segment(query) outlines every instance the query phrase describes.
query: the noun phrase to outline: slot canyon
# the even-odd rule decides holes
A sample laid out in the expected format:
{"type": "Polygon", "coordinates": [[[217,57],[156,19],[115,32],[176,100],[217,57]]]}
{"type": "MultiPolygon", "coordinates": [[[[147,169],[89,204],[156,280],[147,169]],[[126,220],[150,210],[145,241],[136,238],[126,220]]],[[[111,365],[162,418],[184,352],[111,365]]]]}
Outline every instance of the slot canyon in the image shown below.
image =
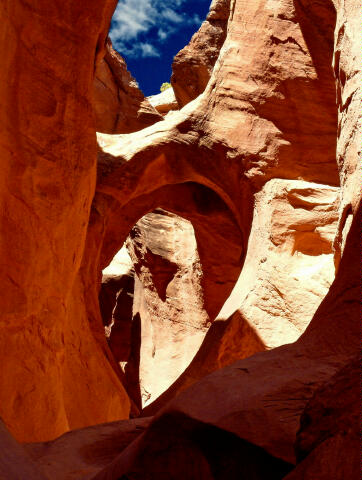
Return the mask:
{"type": "Polygon", "coordinates": [[[360,360],[361,282],[362,8],[358,0],[212,0],[208,15],[186,46],[173,59],[170,89],[146,97],[108,35],[117,0],[2,1],[0,5],[0,141],[0,275],[2,287],[0,298],[0,480],[357,480],[360,476],[360,360]]]}

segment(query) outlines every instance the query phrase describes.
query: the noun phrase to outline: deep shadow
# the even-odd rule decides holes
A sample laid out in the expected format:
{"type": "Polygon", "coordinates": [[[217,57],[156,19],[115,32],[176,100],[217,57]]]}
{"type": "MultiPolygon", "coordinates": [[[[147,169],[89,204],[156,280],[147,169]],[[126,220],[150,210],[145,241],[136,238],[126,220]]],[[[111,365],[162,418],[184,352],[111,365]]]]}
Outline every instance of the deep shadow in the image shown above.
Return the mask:
{"type": "Polygon", "coordinates": [[[140,353],[141,347],[141,319],[138,312],[132,319],[131,336],[131,351],[125,370],[125,387],[129,395],[139,409],[142,407],[142,401],[139,378],[140,353]]]}
{"type": "Polygon", "coordinates": [[[271,455],[261,448],[250,443],[224,430],[191,419],[179,413],[165,415],[154,422],[145,433],[142,439],[142,446],[132,466],[129,471],[120,473],[126,475],[118,477],[133,480],[168,480],[172,479],[203,480],[280,480],[292,470],[292,465],[271,455]]]}

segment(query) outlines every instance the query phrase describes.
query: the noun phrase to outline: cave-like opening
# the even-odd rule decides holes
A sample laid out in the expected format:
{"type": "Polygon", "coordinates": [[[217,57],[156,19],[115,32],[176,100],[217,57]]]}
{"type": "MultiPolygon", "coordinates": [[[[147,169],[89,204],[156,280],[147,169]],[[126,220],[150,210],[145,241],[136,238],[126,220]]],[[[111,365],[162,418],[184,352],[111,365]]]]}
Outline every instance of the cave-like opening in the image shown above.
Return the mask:
{"type": "MultiPolygon", "coordinates": [[[[107,340],[114,357],[123,371],[125,387],[139,410],[151,403],[177,380],[189,365],[199,349],[213,320],[233,288],[241,269],[241,233],[233,215],[222,199],[211,189],[192,182],[166,187],[155,194],[155,202],[160,201],[164,208],[156,208],[142,216],[131,230],[124,244],[113,242],[112,250],[117,252],[110,263],[103,271],[103,278],[99,296],[100,307],[107,340]]],[[[119,230],[120,221],[112,221],[107,235],[114,238],[115,228],[119,230]]]]}

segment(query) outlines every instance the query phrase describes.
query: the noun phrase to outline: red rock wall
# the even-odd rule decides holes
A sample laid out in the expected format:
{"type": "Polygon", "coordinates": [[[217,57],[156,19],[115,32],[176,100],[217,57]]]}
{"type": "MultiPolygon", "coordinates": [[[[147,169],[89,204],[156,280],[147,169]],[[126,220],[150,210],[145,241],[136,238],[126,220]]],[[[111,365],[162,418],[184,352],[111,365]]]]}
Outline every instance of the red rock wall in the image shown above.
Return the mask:
{"type": "MultiPolygon", "coordinates": [[[[215,63],[206,63],[207,76],[196,67],[197,89],[180,103],[195,100],[147,130],[120,136],[99,134],[98,174],[96,187],[96,147],[93,108],[94,70],[103,59],[105,41],[114,2],[87,2],[87,6],[66,2],[50,4],[40,0],[34,6],[7,1],[0,6],[0,20],[5,31],[0,40],[2,57],[0,110],[2,174],[0,178],[1,230],[1,341],[0,414],[15,437],[21,441],[49,440],[72,428],[128,417],[130,402],[122,384],[122,373],[107,345],[98,300],[102,269],[109,263],[139,218],[160,206],[193,222],[203,270],[204,308],[213,321],[230,294],[241,270],[247,271],[250,233],[255,231],[254,211],[257,200],[279,179],[289,182],[319,183],[333,193],[341,182],[340,213],[334,244],[337,277],[302,337],[295,343],[245,358],[195,383],[165,407],[148,430],[96,478],[119,478],[123,473],[134,478],[159,478],[161,468],[179,478],[211,478],[217,470],[221,479],[247,475],[265,479],[271,470],[281,479],[295,461],[294,446],[300,418],[308,402],[359,349],[360,293],[360,79],[361,63],[356,39],[360,38],[361,13],[356,2],[235,0],[230,5],[225,42],[215,63]],[[238,464],[232,472],[221,468],[235,457],[237,451],[248,467],[241,472],[238,464]],[[231,446],[218,456],[217,442],[231,446]],[[265,462],[270,467],[265,472],[259,466],[265,462]]],[[[292,241],[297,255],[306,245],[311,253],[331,254],[331,232],[316,233],[316,229],[335,222],[334,201],[327,205],[298,199],[308,222],[298,221],[289,239],[280,232],[288,222],[265,229],[287,251],[292,241]],[[316,224],[311,236],[303,228],[316,224]]],[[[222,366],[221,359],[231,344],[233,355],[242,345],[241,357],[263,349],[264,344],[249,323],[239,304],[228,325],[217,338],[220,346],[213,351],[212,337],[196,375],[183,384],[180,390],[210,371],[210,365],[222,366]]],[[[204,44],[211,32],[204,24],[190,46],[204,44]]]]}
{"type": "Polygon", "coordinates": [[[16,438],[23,441],[47,440],[71,428],[127,416],[129,407],[127,398],[118,379],[95,344],[85,316],[79,311],[85,308],[72,300],[72,295],[77,294],[76,276],[82,259],[91,203],[94,194],[96,175],[96,144],[92,105],[93,74],[96,61],[103,55],[103,47],[115,2],[111,0],[84,3],[66,1],[26,3],[9,1],[1,2],[0,11],[1,36],[0,47],[2,61],[0,101],[1,149],[0,211],[1,231],[0,253],[2,294],[0,298],[1,324],[0,354],[1,360],[0,393],[0,415],[16,438]]]}
{"type": "MultiPolygon", "coordinates": [[[[116,478],[124,474],[132,478],[158,479],[162,470],[171,472],[174,478],[242,478],[241,474],[219,468],[214,456],[209,455],[209,440],[200,433],[206,424],[231,433],[248,443],[238,448],[238,458],[243,457],[252,445],[289,464],[289,470],[296,461],[294,447],[301,417],[310,399],[309,412],[313,412],[312,436],[316,441],[306,449],[307,457],[288,478],[330,478],[330,474],[341,479],[356,472],[356,441],[354,429],[342,434],[337,423],[348,427],[351,418],[341,419],[338,402],[329,398],[348,385],[349,367],[343,369],[359,351],[360,297],[360,262],[361,192],[358,177],[360,162],[359,106],[360,56],[354,52],[360,35],[361,12],[355,2],[268,2],[264,1],[248,2],[234,1],[225,44],[204,94],[180,112],[178,123],[175,119],[163,133],[163,151],[171,164],[172,158],[164,146],[193,143],[200,148],[212,145],[214,153],[223,144],[228,146],[224,169],[218,169],[219,179],[213,177],[212,168],[218,161],[216,153],[209,155],[208,174],[200,156],[195,158],[188,171],[199,173],[199,178],[213,180],[223,193],[227,191],[233,201],[238,195],[230,189],[221,189],[225,176],[232,177],[226,158],[239,160],[243,174],[257,191],[271,178],[303,179],[336,186],[338,182],[335,160],[336,139],[339,172],[341,183],[339,226],[334,244],[337,269],[337,275],[306,331],[297,342],[239,361],[206,377],[178,396],[163,409],[145,434],[99,475],[95,479],[116,478]],[[348,466],[339,462],[335,452],[348,452],[351,447],[354,462],[348,466]],[[333,418],[322,420],[320,404],[332,407],[333,418]],[[334,432],[329,442],[323,442],[320,430],[334,432]],[[336,82],[337,87],[338,111],[335,105],[336,82]],[[332,71],[333,56],[337,79],[332,71]],[[175,130],[182,134],[175,139],[175,130]],[[325,461],[331,464],[323,468],[325,461]]],[[[153,139],[142,140],[138,134],[139,144],[131,152],[109,141],[108,151],[132,161],[142,157],[152,172],[150,149],[159,154],[159,130],[155,130],[153,139]]],[[[270,478],[271,467],[267,473],[259,470],[260,460],[253,456],[246,474],[259,479],[270,478]]],[[[103,191],[111,194],[115,184],[108,181],[103,191]]],[[[231,452],[222,465],[230,465],[235,457],[231,452]]],[[[247,209],[249,198],[245,196],[239,206],[247,209]]],[[[249,232],[239,217],[242,232],[249,232]]],[[[224,458],[218,449],[216,459],[224,458]]],[[[286,475],[279,471],[277,479],[286,475]]]]}
{"type": "Polygon", "coordinates": [[[192,38],[189,44],[185,47],[175,56],[172,67],[172,74],[171,81],[178,104],[181,108],[194,99],[204,91],[210,79],[213,68],[219,56],[221,48],[226,38],[228,21],[231,13],[230,6],[230,0],[213,0],[211,4],[209,14],[199,30],[192,38]]]}
{"type": "Polygon", "coordinates": [[[127,69],[125,61],[118,52],[114,50],[110,39],[108,37],[105,49],[105,54],[98,64],[95,72],[94,85],[94,94],[93,105],[95,114],[96,130],[100,132],[112,134],[119,133],[130,133],[146,127],[158,121],[162,120],[162,116],[156,111],[144,96],[138,86],[136,81],[127,69]]]}

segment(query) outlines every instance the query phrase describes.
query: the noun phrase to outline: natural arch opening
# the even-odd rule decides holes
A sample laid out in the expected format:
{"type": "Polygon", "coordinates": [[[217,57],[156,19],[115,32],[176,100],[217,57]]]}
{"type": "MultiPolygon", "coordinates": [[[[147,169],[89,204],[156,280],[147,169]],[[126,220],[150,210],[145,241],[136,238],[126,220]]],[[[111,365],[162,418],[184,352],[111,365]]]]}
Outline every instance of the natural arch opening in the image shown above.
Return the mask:
{"type": "Polygon", "coordinates": [[[162,209],[157,209],[141,218],[133,228],[124,245],[104,271],[100,297],[101,310],[110,348],[125,373],[125,386],[138,407],[142,408],[153,401],[169,387],[183,372],[197,352],[207,331],[210,321],[204,305],[202,282],[203,273],[194,232],[191,222],[177,215],[162,209]],[[111,313],[109,306],[114,305],[111,313]]]}
{"type": "MultiPolygon", "coordinates": [[[[125,376],[124,381],[127,390],[139,409],[152,402],[175,382],[188,366],[198,351],[213,320],[233,288],[241,269],[241,232],[230,210],[217,194],[208,188],[192,182],[161,188],[148,205],[162,205],[143,216],[132,229],[122,248],[113,244],[113,251],[119,249],[108,267],[103,270],[103,278],[99,300],[108,343],[125,376]]],[[[113,219],[106,236],[114,239],[116,227],[120,232],[120,226],[112,215],[113,219]]]]}
{"type": "MultiPolygon", "coordinates": [[[[142,142],[140,134],[120,139],[121,148],[113,150],[116,161],[111,160],[109,170],[99,183],[99,190],[118,199],[121,203],[124,198],[122,188],[141,192],[149,177],[162,189],[161,185],[189,179],[217,185],[226,198],[229,186],[237,187],[234,197],[230,202],[242,219],[244,238],[240,239],[243,250],[238,258],[240,268],[252,222],[250,211],[260,199],[260,219],[268,208],[265,204],[262,208],[263,196],[269,197],[270,204],[281,204],[280,211],[287,210],[286,223],[279,231],[278,221],[273,224],[274,209],[260,229],[270,234],[268,240],[256,231],[249,244],[249,269],[245,269],[242,288],[237,284],[236,298],[231,296],[231,308],[221,313],[218,319],[229,321],[234,318],[240,332],[249,318],[254,319],[256,333],[269,331],[268,335],[251,335],[257,348],[271,348],[296,340],[303,331],[328,287],[332,276],[327,272],[326,279],[315,266],[313,257],[326,256],[323,260],[330,269],[331,243],[336,217],[335,208],[326,222],[322,218],[324,205],[334,204],[338,174],[335,162],[335,143],[337,119],[336,108],[332,102],[334,81],[330,59],[322,58],[321,52],[332,52],[331,29],[322,28],[319,33],[322,47],[316,46],[308,34],[307,15],[299,2],[295,2],[295,11],[289,20],[299,27],[298,36],[285,39],[272,35],[270,39],[273,53],[291,55],[297,48],[300,62],[291,65],[291,76],[283,64],[268,62],[266,70],[275,83],[275,94],[261,95],[262,90],[270,87],[260,79],[260,91],[243,92],[243,98],[252,104],[256,122],[265,122],[261,132],[269,131],[270,138],[265,137],[265,143],[254,155],[241,143],[240,153],[236,137],[243,138],[243,128],[232,139],[236,145],[232,153],[227,142],[221,142],[209,131],[197,140],[200,126],[194,117],[177,121],[164,129],[165,137],[160,141],[161,124],[144,136],[155,137],[154,144],[133,147],[132,143],[142,142]],[[311,272],[316,278],[316,283],[323,284],[306,315],[299,297],[294,301],[289,283],[306,281],[302,289],[302,296],[313,297],[314,293],[308,291],[305,272],[311,272]],[[278,260],[271,265],[264,259],[284,253],[285,268],[283,272],[278,270],[278,260]],[[215,170],[229,168],[226,182],[219,182],[215,170]],[[313,134],[322,117],[324,121],[321,138],[313,134]],[[197,150],[198,159],[189,163],[188,155],[192,157],[197,150]],[[254,246],[259,244],[260,251],[267,247],[262,257],[254,246]],[[302,212],[304,217],[294,222],[295,215],[302,212]],[[329,198],[319,204],[318,196],[329,198]],[[137,176],[131,169],[138,163],[137,176]],[[325,189],[316,183],[332,186],[325,189]],[[248,299],[246,308],[241,299],[248,299]],[[124,178],[132,179],[128,185],[124,178]],[[299,68],[305,63],[308,69],[299,68]],[[260,166],[259,177],[255,172],[260,166]],[[317,198],[308,201],[310,195],[317,198]],[[127,147],[133,152],[130,156],[127,147]]],[[[174,204],[156,202],[147,184],[143,209],[151,210],[161,205],[171,212],[184,213],[180,205],[185,191],[175,200],[174,192],[170,195],[174,204]]],[[[193,208],[188,210],[188,218],[197,224],[194,214],[208,216],[209,200],[203,193],[197,200],[194,191],[193,208]]],[[[207,233],[207,221],[203,220],[196,230],[199,249],[208,249],[212,235],[207,233]]],[[[168,281],[166,276],[154,287],[160,302],[166,302],[168,281]]],[[[209,283],[218,284],[217,296],[224,299],[225,268],[219,278],[209,283]]],[[[217,301],[205,308],[212,319],[218,314],[217,301]]],[[[204,295],[211,297],[212,287],[203,285],[204,295]]],[[[332,24],[336,20],[330,11],[327,23],[332,24]]],[[[188,102],[180,96],[177,100],[179,107],[188,102]]],[[[130,205],[124,205],[122,212],[127,216],[130,205]]],[[[197,91],[199,76],[191,82],[197,91]]],[[[155,105],[159,114],[168,113],[159,106],[155,105]]],[[[204,275],[204,282],[208,282],[212,275],[204,275]]],[[[239,123],[243,119],[248,124],[243,115],[239,115],[239,123]]],[[[257,225],[259,219],[255,216],[253,226],[257,225]]],[[[280,20],[287,21],[281,13],[280,20]]],[[[107,153],[113,155],[111,147],[107,153]]]]}

